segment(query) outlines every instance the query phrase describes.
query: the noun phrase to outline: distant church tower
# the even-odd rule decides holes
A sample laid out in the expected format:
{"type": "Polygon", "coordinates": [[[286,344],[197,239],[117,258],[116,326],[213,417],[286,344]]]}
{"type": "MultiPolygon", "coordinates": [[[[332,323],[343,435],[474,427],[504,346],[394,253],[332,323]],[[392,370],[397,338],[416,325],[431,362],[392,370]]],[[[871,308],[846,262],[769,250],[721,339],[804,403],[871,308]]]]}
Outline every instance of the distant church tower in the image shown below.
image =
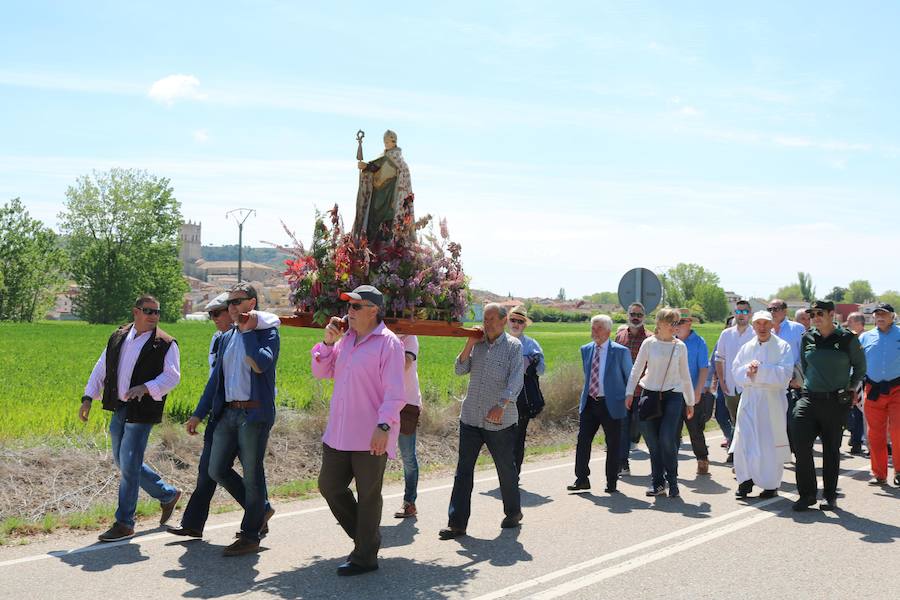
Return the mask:
{"type": "Polygon", "coordinates": [[[180,240],[181,244],[179,252],[179,256],[184,268],[183,270],[187,273],[189,265],[202,258],[201,245],[201,224],[189,222],[181,224],[180,240]]]}

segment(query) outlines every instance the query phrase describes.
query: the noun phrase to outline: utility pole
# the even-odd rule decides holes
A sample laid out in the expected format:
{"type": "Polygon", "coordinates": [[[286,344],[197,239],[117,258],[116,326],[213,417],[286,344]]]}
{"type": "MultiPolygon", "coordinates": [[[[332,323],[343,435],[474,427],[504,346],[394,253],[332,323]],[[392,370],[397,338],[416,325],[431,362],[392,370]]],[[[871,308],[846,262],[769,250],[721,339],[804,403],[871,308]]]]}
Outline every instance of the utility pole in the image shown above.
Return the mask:
{"type": "Polygon", "coordinates": [[[226,219],[230,217],[234,219],[238,224],[239,232],[238,257],[238,265],[237,282],[242,283],[242,235],[243,225],[250,216],[256,213],[255,209],[243,208],[239,208],[226,212],[226,219]]]}

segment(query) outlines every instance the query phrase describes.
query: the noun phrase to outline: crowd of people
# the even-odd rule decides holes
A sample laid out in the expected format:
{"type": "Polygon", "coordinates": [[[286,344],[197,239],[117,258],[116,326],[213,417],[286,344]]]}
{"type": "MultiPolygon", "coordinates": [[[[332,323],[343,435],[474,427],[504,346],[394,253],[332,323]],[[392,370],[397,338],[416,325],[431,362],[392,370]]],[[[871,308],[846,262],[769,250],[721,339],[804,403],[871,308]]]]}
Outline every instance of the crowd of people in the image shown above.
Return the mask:
{"type": "MultiPolygon", "coordinates": [[[[812,445],[821,438],[823,461],[821,510],[836,510],[841,439],[848,428],[852,454],[861,454],[863,442],[869,447],[873,485],[888,485],[889,438],[900,441],[900,334],[893,307],[882,302],[874,308],[875,328],[865,332],[865,317],[853,313],[845,325],[836,323],[833,302],[817,301],[787,320],[787,303],[777,298],[752,315],[749,302],[741,300],[711,352],[692,327],[695,320],[689,310],[666,307],[657,311],[653,333],[645,329],[646,310],[639,302],[627,307],[627,323],[614,333],[611,317],[597,314],[590,321],[590,341],[580,348],[584,377],[580,399],[574,482],[566,488],[575,494],[591,490],[590,456],[595,435],[602,428],[606,445],[604,492],[619,495],[618,480],[630,475],[630,456],[641,436],[649,451],[651,476],[646,496],[679,497],[678,453],[686,426],[699,477],[709,475],[709,450],[703,430],[714,417],[726,438],[723,444],[737,480],[736,498],[747,498],[756,485],[763,499],[777,496],[786,463],[794,457],[798,497],[792,509],[807,510],[819,500],[812,445]]],[[[334,380],[317,487],[352,544],[354,549],[336,572],[344,577],[378,569],[383,479],[388,458],[402,457],[405,495],[395,518],[415,518],[418,477],[416,431],[422,407],[416,365],[420,348],[416,336],[398,336],[383,324],[384,298],[376,287],[365,285],[341,294],[348,316],[331,318],[310,354],[313,377],[334,380]]],[[[276,372],[280,344],[278,316],[261,310],[256,288],[241,282],[206,306],[216,330],[210,343],[208,384],[185,428],[193,436],[207,419],[196,485],[174,535],[202,538],[212,496],[219,484],[245,509],[235,541],[223,550],[226,557],[258,552],[274,510],[268,499],[264,463],[269,434],[275,420],[276,372]]],[[[455,361],[455,373],[469,378],[459,417],[458,458],[448,510],[447,526],[437,533],[443,541],[467,535],[476,460],[485,445],[497,470],[504,513],[500,528],[518,528],[523,520],[519,482],[529,421],[538,416],[544,403],[538,382],[546,367],[540,344],[524,333],[531,322],[523,305],[510,310],[493,302],[484,306],[481,337],[469,337],[455,361]]],[[[182,494],[142,461],[151,430],[162,418],[165,398],[181,379],[178,343],[159,327],[159,301],[143,294],[132,308],[133,321],[114,332],[91,373],[78,414],[86,422],[95,398],[112,414],[110,425],[113,457],[121,475],[115,523],[98,539],[111,542],[133,537],[139,488],[161,503],[160,525],[167,524],[182,494]]],[[[895,466],[893,485],[900,485],[895,466]]]]}

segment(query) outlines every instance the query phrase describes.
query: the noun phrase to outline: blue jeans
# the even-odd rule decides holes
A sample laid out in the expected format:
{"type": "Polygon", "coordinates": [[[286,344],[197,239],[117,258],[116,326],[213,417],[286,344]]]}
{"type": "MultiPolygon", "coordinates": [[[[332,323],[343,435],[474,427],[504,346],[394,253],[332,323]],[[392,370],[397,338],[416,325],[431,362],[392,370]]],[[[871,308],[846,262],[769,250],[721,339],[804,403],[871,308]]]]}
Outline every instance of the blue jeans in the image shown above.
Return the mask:
{"type": "Polygon", "coordinates": [[[621,442],[619,446],[620,458],[620,466],[623,466],[629,460],[630,452],[633,446],[632,441],[631,427],[632,419],[636,418],[632,411],[628,410],[624,418],[620,420],[620,438],[621,442]]]}
{"type": "MultiPolygon", "coordinates": [[[[669,391],[663,393],[662,405],[663,413],[660,418],[640,421],[641,431],[648,446],[651,462],[651,475],[653,488],[661,486],[667,481],[670,489],[677,488],[677,469],[678,465],[676,445],[677,439],[680,433],[679,427],[685,406],[683,395],[678,392],[669,391]]],[[[648,390],[644,393],[658,393],[648,390]]]]}
{"type": "Polygon", "coordinates": [[[417,496],[417,488],[419,471],[419,467],[416,454],[416,432],[410,434],[400,434],[398,440],[398,448],[400,451],[403,464],[405,487],[403,501],[410,503],[415,503],[417,496]]]}
{"type": "Polygon", "coordinates": [[[112,453],[115,462],[121,473],[118,497],[118,505],[115,516],[117,522],[130,528],[134,528],[139,489],[143,489],[152,497],[163,503],[170,502],[176,497],[177,489],[163,481],[163,478],[143,462],[144,455],[153,423],[129,423],[125,422],[126,410],[124,405],[113,413],[109,429],[112,445],[112,453]]]}
{"type": "Polygon", "coordinates": [[[244,508],[244,516],[241,523],[241,537],[258,542],[266,509],[267,495],[264,465],[264,460],[271,424],[257,421],[247,421],[248,411],[237,409],[225,408],[215,428],[210,453],[209,476],[228,491],[244,508]],[[239,476],[232,467],[235,454],[239,457],[243,471],[243,477],[239,476]]]}
{"type": "Polygon", "coordinates": [[[733,425],[730,419],[730,415],[726,406],[724,394],[720,385],[717,389],[716,400],[714,413],[715,419],[726,439],[730,442],[733,437],[733,425]]]}
{"type": "Polygon", "coordinates": [[[498,476],[505,515],[511,517],[521,514],[521,505],[514,451],[517,437],[517,426],[513,425],[498,431],[493,431],[460,423],[459,455],[449,509],[448,526],[465,530],[471,513],[471,496],[474,485],[474,468],[482,446],[486,444],[494,461],[498,476]]]}
{"type": "Polygon", "coordinates": [[[850,443],[851,447],[856,446],[862,446],[864,439],[864,416],[862,410],[855,406],[850,409],[848,417],[848,424],[847,428],[850,433],[850,443]]]}

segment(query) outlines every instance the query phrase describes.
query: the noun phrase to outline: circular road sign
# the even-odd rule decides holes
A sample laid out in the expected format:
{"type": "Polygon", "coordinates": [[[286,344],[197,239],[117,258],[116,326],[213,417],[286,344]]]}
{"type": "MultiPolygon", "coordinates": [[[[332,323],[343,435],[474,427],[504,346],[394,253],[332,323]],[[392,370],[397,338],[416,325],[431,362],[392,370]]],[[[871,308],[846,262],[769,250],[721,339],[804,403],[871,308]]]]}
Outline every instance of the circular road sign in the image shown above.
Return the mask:
{"type": "Polygon", "coordinates": [[[618,288],[618,296],[620,304],[627,310],[630,303],[639,302],[644,305],[645,312],[649,313],[657,307],[662,299],[662,286],[658,277],[650,269],[636,268],[627,272],[620,281],[618,288]]]}

